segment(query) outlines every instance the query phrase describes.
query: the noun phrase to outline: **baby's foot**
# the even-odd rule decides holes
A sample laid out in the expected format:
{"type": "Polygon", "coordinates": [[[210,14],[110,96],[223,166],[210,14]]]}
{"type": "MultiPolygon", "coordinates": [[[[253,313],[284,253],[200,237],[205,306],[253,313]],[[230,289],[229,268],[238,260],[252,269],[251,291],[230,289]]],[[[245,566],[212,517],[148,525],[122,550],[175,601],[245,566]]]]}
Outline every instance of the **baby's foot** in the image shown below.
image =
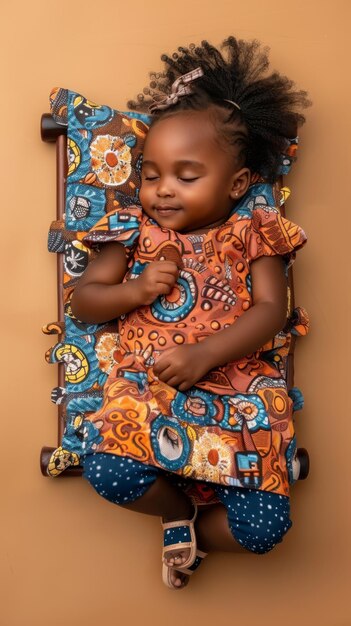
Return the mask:
{"type": "Polygon", "coordinates": [[[184,573],[180,572],[173,568],[169,568],[169,578],[173,586],[180,589],[181,588],[185,587],[188,583],[190,577],[184,573]]]}
{"type": "Polygon", "coordinates": [[[175,567],[168,567],[167,565],[163,565],[162,572],[163,581],[169,588],[174,589],[181,589],[185,587],[189,583],[189,578],[197,569],[201,564],[203,560],[207,555],[206,553],[198,549],[197,549],[196,553],[196,557],[194,563],[190,567],[179,570],[175,567]]]}
{"type": "Polygon", "coordinates": [[[186,549],[171,550],[165,553],[164,557],[164,561],[168,567],[182,567],[184,563],[186,563],[189,558],[190,554],[190,548],[184,548],[186,549]]]}

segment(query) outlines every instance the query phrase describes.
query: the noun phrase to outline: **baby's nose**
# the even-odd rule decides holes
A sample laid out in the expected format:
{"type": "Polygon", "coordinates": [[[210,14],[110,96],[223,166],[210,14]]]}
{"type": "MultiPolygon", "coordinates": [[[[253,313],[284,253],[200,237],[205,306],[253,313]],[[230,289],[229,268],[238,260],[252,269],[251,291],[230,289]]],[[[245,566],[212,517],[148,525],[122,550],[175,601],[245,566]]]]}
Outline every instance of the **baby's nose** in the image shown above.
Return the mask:
{"type": "Polygon", "coordinates": [[[157,195],[160,197],[165,197],[169,196],[173,197],[174,195],[174,191],[171,184],[169,182],[160,180],[157,190],[157,195]]]}

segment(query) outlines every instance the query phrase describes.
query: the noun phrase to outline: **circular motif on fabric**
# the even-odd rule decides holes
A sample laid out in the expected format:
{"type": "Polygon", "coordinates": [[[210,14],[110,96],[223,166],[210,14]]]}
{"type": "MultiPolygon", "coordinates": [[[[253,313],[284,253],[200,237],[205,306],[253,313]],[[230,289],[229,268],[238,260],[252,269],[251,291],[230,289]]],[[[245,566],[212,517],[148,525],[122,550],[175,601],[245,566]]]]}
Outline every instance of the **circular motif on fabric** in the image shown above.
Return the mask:
{"type": "Polygon", "coordinates": [[[274,407],[277,412],[280,413],[284,412],[284,411],[286,407],[286,403],[282,397],[277,395],[274,401],[274,407]]]}
{"type": "Polygon", "coordinates": [[[92,167],[100,182],[107,186],[119,186],[126,182],[130,176],[132,171],[131,162],[132,157],[130,148],[121,137],[109,135],[100,135],[90,144],[91,163],[92,167]]]}
{"type": "Polygon", "coordinates": [[[136,143],[137,143],[137,139],[135,135],[131,133],[128,134],[123,137],[123,138],[126,145],[131,148],[135,147],[136,143]]]}
{"type": "Polygon", "coordinates": [[[259,429],[264,429],[269,430],[269,422],[266,410],[263,402],[257,394],[238,394],[228,400],[234,409],[234,414],[229,420],[230,425],[234,426],[238,425],[242,426],[245,422],[250,431],[255,431],[259,429]]]}
{"type": "Polygon", "coordinates": [[[217,434],[209,432],[205,432],[199,439],[194,442],[194,447],[191,459],[191,463],[194,469],[196,478],[200,478],[212,482],[220,482],[221,475],[230,473],[232,462],[232,453],[230,449],[217,434]]]}
{"type": "Polygon", "coordinates": [[[214,401],[215,397],[214,395],[196,387],[194,387],[185,393],[178,392],[171,404],[172,415],[179,419],[192,423],[201,424],[201,425],[210,424],[217,421],[216,419],[219,408],[214,401]]]}
{"type": "Polygon", "coordinates": [[[206,300],[204,300],[201,305],[201,308],[206,311],[212,309],[212,303],[210,301],[206,300]]]}
{"type": "Polygon", "coordinates": [[[269,408],[270,413],[273,418],[277,420],[282,420],[286,419],[290,416],[291,412],[291,406],[292,402],[287,394],[286,389],[273,388],[275,389],[265,389],[259,392],[262,394],[264,400],[269,408]]]}
{"type": "Polygon", "coordinates": [[[185,342],[185,338],[183,334],[178,333],[174,335],[173,338],[174,343],[178,344],[179,345],[183,344],[185,342]]]}
{"type": "Polygon", "coordinates": [[[73,384],[82,382],[89,374],[89,363],[85,354],[75,345],[67,343],[59,346],[55,353],[56,359],[65,365],[65,377],[66,381],[73,384]]]}
{"type": "Polygon", "coordinates": [[[69,176],[78,168],[81,161],[81,152],[79,147],[77,143],[70,137],[68,137],[67,142],[67,149],[68,169],[67,176],[69,176]]]}
{"type": "Polygon", "coordinates": [[[175,471],[179,469],[186,463],[190,449],[189,441],[185,432],[176,420],[168,419],[160,414],[153,422],[151,428],[151,441],[156,461],[163,467],[168,470],[175,471]]]}
{"type": "Polygon", "coordinates": [[[185,270],[181,270],[176,284],[171,293],[166,296],[160,296],[152,303],[151,308],[152,315],[158,320],[165,322],[177,322],[185,318],[194,307],[197,297],[197,288],[194,280],[191,274],[185,270]]]}
{"type": "Polygon", "coordinates": [[[89,257],[89,251],[79,240],[75,240],[70,242],[65,245],[64,260],[64,266],[65,270],[69,275],[73,277],[77,277],[81,275],[84,271],[88,263],[89,257]]]}

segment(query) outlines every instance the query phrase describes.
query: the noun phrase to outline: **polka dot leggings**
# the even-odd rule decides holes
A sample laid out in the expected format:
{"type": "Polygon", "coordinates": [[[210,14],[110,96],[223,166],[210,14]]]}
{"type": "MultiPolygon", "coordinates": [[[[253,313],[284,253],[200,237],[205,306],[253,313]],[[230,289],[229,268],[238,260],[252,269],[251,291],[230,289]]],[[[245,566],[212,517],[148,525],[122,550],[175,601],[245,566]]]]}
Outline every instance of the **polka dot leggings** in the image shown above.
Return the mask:
{"type": "MultiPolygon", "coordinates": [[[[257,554],[263,554],[271,550],[277,543],[281,542],[283,537],[292,525],[290,518],[290,505],[288,497],[273,493],[250,489],[235,487],[224,487],[220,485],[214,484],[212,486],[218,498],[226,508],[230,530],[235,540],[246,549],[257,554]]],[[[143,495],[150,488],[162,471],[156,467],[142,464],[129,458],[109,454],[100,453],[87,456],[84,460],[84,476],[101,496],[116,504],[122,505],[132,502],[143,495]]],[[[171,482],[180,486],[187,484],[176,475],[168,475],[171,482]]]]}

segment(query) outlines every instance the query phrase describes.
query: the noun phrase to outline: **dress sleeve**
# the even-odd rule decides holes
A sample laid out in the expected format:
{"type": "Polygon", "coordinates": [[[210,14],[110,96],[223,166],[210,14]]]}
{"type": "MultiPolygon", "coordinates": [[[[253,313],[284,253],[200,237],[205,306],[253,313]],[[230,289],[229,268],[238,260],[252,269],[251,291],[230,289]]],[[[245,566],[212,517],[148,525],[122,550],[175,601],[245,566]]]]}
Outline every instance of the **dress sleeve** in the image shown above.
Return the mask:
{"type": "Polygon", "coordinates": [[[127,248],[128,252],[130,252],[138,240],[140,232],[140,225],[142,217],[142,208],[139,206],[132,206],[125,209],[119,208],[108,213],[95,224],[83,239],[83,243],[89,247],[97,247],[101,243],[106,243],[114,241],[121,243],[127,248]]]}
{"type": "Polygon", "coordinates": [[[289,267],[294,260],[296,255],[296,251],[302,247],[306,242],[307,238],[305,233],[301,227],[283,217],[277,209],[272,207],[254,209],[251,220],[246,232],[246,242],[247,258],[249,263],[262,256],[269,256],[280,255],[284,257],[289,267]]]}

